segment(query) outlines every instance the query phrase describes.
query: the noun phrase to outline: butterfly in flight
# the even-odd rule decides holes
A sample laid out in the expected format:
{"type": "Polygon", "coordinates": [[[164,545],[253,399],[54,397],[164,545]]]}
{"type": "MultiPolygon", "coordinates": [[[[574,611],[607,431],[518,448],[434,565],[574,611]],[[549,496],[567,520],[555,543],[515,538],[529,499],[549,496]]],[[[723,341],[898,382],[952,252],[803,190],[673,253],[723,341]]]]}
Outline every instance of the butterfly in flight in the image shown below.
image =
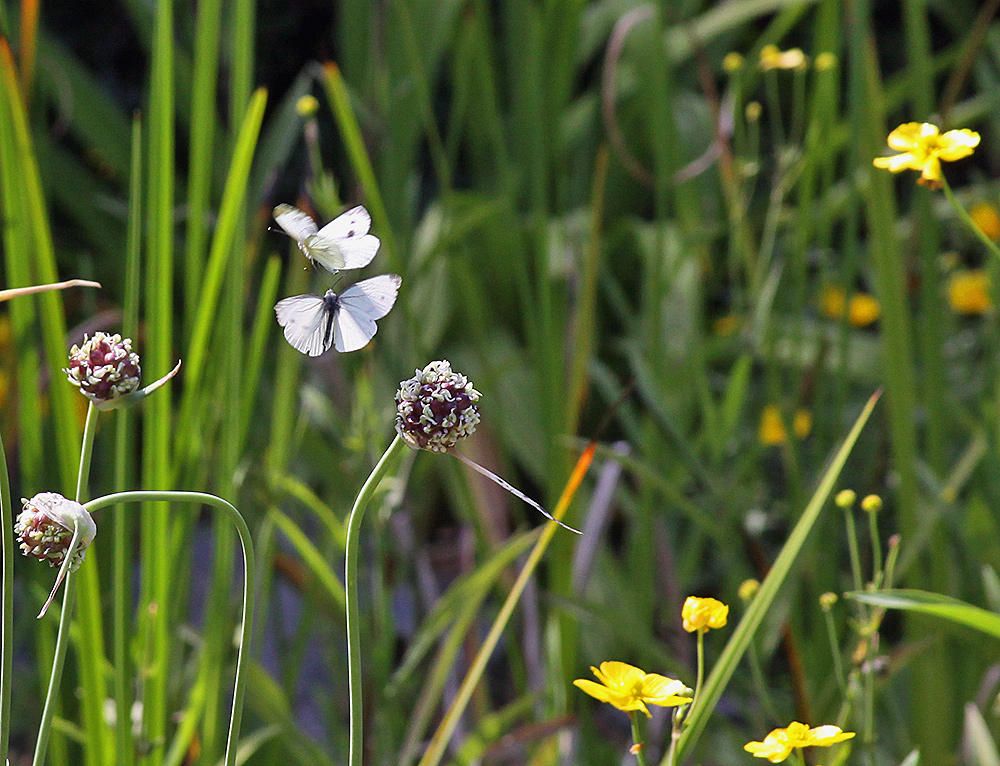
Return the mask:
{"type": "Polygon", "coordinates": [[[370,263],[379,248],[380,240],[369,232],[371,222],[370,215],[364,207],[358,206],[342,214],[320,229],[310,216],[292,205],[281,204],[273,209],[274,218],[284,232],[295,240],[303,254],[312,261],[335,273],[341,270],[362,268],[370,263]]]}
{"type": "Polygon", "coordinates": [[[338,294],[331,289],[323,295],[307,294],[285,298],[275,305],[277,320],[282,327],[286,340],[297,350],[311,357],[319,356],[333,346],[340,352],[350,352],[363,348],[377,332],[376,320],[385,316],[395,303],[402,277],[394,274],[383,274],[354,284],[338,294]]]}

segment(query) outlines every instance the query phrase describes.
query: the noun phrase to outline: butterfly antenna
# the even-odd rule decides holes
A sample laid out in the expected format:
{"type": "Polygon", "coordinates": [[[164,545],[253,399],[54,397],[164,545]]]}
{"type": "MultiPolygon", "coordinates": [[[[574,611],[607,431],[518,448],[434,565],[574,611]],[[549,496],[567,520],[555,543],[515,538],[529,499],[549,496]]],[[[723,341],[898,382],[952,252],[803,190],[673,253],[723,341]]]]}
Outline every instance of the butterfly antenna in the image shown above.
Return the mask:
{"type": "Polygon", "coordinates": [[[457,452],[451,452],[454,456],[471,468],[539,511],[547,518],[566,529],[577,534],[582,534],[582,532],[562,522],[554,517],[535,501],[492,472],[477,463],[457,452]]]}

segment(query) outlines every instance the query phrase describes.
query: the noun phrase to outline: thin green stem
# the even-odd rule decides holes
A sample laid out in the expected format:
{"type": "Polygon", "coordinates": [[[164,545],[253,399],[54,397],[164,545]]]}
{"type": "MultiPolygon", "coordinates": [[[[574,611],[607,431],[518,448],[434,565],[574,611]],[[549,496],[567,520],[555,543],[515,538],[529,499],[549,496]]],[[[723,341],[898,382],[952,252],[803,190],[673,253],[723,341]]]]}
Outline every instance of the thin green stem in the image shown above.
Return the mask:
{"type": "MultiPolygon", "coordinates": [[[[60,683],[69,637],[71,618],[75,603],[76,588],[75,575],[71,573],[66,576],[63,600],[60,616],[52,668],[33,758],[31,766],[43,766],[51,729],[51,725],[57,702],[56,691],[60,683]]],[[[72,557],[75,547],[72,543],[66,557],[72,557]]],[[[74,542],[78,539],[74,536],[74,542]]]]}
{"type": "Polygon", "coordinates": [[[644,742],[645,744],[644,727],[642,718],[645,714],[641,711],[631,711],[630,715],[631,721],[631,725],[634,747],[632,751],[635,755],[638,766],[648,766],[644,752],[644,742]]]}
{"type": "Polygon", "coordinates": [[[255,559],[250,531],[240,512],[228,501],[207,493],[179,491],[129,491],[103,496],[84,505],[92,513],[103,508],[126,502],[138,503],[147,502],[180,502],[207,505],[219,510],[232,521],[240,538],[244,559],[242,616],[233,697],[233,703],[226,746],[225,766],[236,766],[237,747],[242,716],[246,682],[246,652],[250,645],[254,607],[255,559]]]}
{"type": "Polygon", "coordinates": [[[0,438],[0,547],[2,547],[2,601],[2,624],[0,628],[0,710],[0,764],[5,764],[7,760],[10,721],[11,697],[12,649],[13,643],[12,623],[13,601],[13,559],[14,553],[12,529],[12,510],[8,475],[4,447],[0,438]]]}
{"type": "Polygon", "coordinates": [[[874,511],[868,512],[869,532],[871,541],[873,561],[873,565],[872,582],[876,589],[880,587],[883,576],[883,560],[877,518],[878,513],[874,511]]]}
{"type": "Polygon", "coordinates": [[[950,186],[942,174],[941,180],[944,193],[949,202],[960,218],[974,234],[986,247],[991,254],[1000,261],[1000,247],[987,236],[975,223],[967,211],[961,205],[954,196],[950,186]]]}
{"type": "Polygon", "coordinates": [[[833,659],[835,675],[842,694],[846,695],[847,691],[847,683],[842,661],[840,649],[836,633],[836,629],[830,609],[823,608],[824,621],[827,632],[830,645],[831,653],[833,659]]]}
{"type": "Polygon", "coordinates": [[[844,507],[845,524],[847,528],[847,538],[854,586],[855,590],[859,590],[863,589],[863,578],[857,541],[856,527],[853,515],[853,505],[844,507]]]}
{"type": "Polygon", "coordinates": [[[88,409],[82,443],[75,498],[77,502],[81,502],[87,491],[89,482],[89,473],[93,449],[93,443],[96,430],[96,423],[98,411],[93,402],[88,403],[88,409]]]}
{"type": "Polygon", "coordinates": [[[345,585],[347,612],[347,630],[349,673],[350,719],[350,741],[349,766],[361,766],[363,749],[363,707],[361,673],[360,615],[358,585],[358,577],[361,521],[379,483],[395,460],[407,448],[401,437],[397,434],[362,487],[355,501],[348,522],[345,557],[345,585]]]}

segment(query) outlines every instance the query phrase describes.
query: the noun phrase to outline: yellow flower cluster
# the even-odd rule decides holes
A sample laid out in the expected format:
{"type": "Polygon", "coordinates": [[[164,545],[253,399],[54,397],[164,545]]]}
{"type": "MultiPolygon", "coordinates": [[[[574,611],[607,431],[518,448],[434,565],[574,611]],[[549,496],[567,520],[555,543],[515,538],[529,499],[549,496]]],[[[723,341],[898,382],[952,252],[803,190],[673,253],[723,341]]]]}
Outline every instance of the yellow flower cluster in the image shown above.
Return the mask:
{"type": "Polygon", "coordinates": [[[607,661],[601,663],[600,668],[590,668],[601,684],[585,679],[577,679],[573,683],[584,692],[625,712],[640,711],[651,717],[647,704],[662,706],[677,706],[692,702],[692,697],[685,695],[689,690],[681,681],[656,674],[648,674],[638,668],[623,662],[607,661]]]}
{"type": "Polygon", "coordinates": [[[855,327],[865,327],[876,321],[880,314],[880,305],[877,299],[866,293],[859,293],[852,295],[848,303],[844,288],[833,285],[828,285],[822,289],[819,298],[820,311],[827,317],[833,319],[841,319],[846,313],[849,321],[855,327]]]}
{"type": "Polygon", "coordinates": [[[842,731],[838,726],[828,725],[810,728],[805,723],[793,722],[787,727],[772,730],[765,738],[763,742],[749,742],[743,748],[757,757],[766,758],[773,763],[783,762],[794,749],[815,746],[828,746],[854,737],[855,733],[842,731]]]}
{"type": "Polygon", "coordinates": [[[759,66],[761,70],[766,71],[781,69],[804,69],[808,64],[808,59],[800,48],[793,48],[783,52],[776,45],[770,44],[761,48],[759,66]]]}
{"type": "MultiPolygon", "coordinates": [[[[762,410],[758,433],[758,439],[763,446],[779,446],[787,443],[788,437],[782,418],[781,412],[777,405],[769,404],[762,410]]],[[[811,431],[812,423],[811,413],[807,410],[800,408],[795,411],[793,418],[793,431],[798,439],[805,439],[811,431]]]]}
{"type": "Polygon", "coordinates": [[[896,173],[909,169],[922,171],[918,183],[934,188],[941,187],[942,177],[940,161],[954,161],[970,155],[981,140],[979,134],[967,129],[951,130],[941,135],[937,126],[932,124],[911,122],[899,126],[888,135],[889,148],[901,153],[887,157],[879,157],[874,160],[874,166],[896,173]]]}

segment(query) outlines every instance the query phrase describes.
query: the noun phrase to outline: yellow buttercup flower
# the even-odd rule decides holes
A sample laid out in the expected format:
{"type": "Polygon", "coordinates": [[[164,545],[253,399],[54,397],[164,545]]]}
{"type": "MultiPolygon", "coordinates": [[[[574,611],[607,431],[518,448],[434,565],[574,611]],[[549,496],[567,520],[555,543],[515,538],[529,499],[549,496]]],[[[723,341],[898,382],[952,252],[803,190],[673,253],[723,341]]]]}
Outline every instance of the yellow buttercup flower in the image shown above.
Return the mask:
{"type": "Polygon", "coordinates": [[[948,300],[953,311],[960,314],[981,314],[993,308],[990,293],[991,281],[987,272],[980,269],[955,272],[950,278],[947,286],[948,300]]]}
{"type": "Polygon", "coordinates": [[[766,71],[778,69],[801,69],[805,67],[808,61],[802,50],[798,48],[781,51],[775,44],[766,45],[761,49],[759,66],[761,70],[766,71]]]}
{"type": "Polygon", "coordinates": [[[774,729],[765,738],[763,742],[749,742],[743,748],[757,757],[766,758],[773,763],[783,762],[794,749],[813,746],[828,746],[856,736],[854,732],[844,732],[838,726],[828,725],[810,728],[805,723],[793,722],[785,729],[774,729]]]}
{"type": "Polygon", "coordinates": [[[833,319],[839,319],[843,317],[846,306],[846,291],[842,287],[834,285],[828,285],[823,287],[820,293],[818,301],[821,313],[828,318],[833,319]]]}
{"type": "Polygon", "coordinates": [[[702,598],[690,596],[686,598],[682,610],[683,628],[688,632],[706,632],[710,629],[716,629],[725,626],[727,622],[729,607],[723,603],[713,598],[702,598]]]}
{"type": "Polygon", "coordinates": [[[932,124],[911,122],[899,126],[888,135],[888,145],[894,150],[901,153],[893,156],[874,158],[874,166],[896,173],[909,169],[922,171],[918,183],[934,188],[941,186],[941,161],[954,161],[970,155],[981,140],[979,134],[967,129],[952,130],[940,135],[938,127],[932,124]]]}
{"type": "Polygon", "coordinates": [[[590,668],[601,684],[585,679],[574,680],[574,685],[602,702],[606,702],[625,712],[640,710],[651,717],[647,704],[651,704],[665,707],[682,705],[692,702],[692,697],[685,695],[690,691],[681,681],[656,674],[648,674],[634,666],[618,661],[601,662],[600,668],[590,668]]]}
{"type": "Polygon", "coordinates": [[[985,202],[979,202],[971,207],[969,214],[976,227],[991,240],[1000,240],[1000,214],[995,206],[985,202]]]}

